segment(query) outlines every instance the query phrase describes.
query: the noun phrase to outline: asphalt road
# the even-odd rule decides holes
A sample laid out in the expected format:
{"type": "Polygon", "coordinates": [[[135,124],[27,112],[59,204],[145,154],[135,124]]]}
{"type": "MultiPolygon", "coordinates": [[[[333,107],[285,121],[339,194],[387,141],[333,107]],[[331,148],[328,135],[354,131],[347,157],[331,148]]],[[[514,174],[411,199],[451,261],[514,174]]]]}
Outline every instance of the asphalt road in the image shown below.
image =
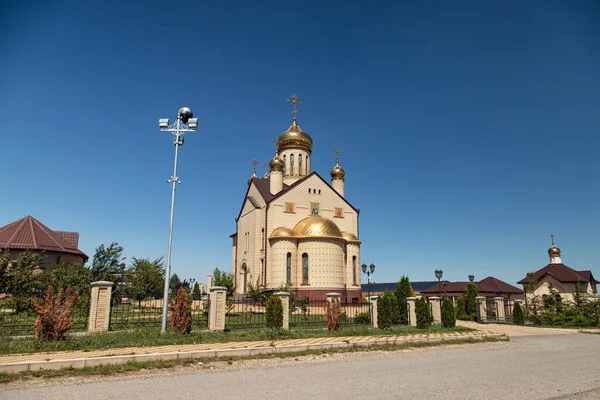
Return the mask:
{"type": "Polygon", "coordinates": [[[568,399],[577,400],[600,399],[600,335],[582,334],[527,336],[516,337],[509,343],[492,343],[411,350],[391,353],[362,353],[309,358],[300,361],[288,360],[269,360],[240,369],[233,368],[222,370],[202,370],[166,375],[153,375],[121,380],[103,380],[90,383],[74,383],[0,391],[0,398],[4,400],[19,399],[170,399],[278,399],[394,399],[568,399]]]}

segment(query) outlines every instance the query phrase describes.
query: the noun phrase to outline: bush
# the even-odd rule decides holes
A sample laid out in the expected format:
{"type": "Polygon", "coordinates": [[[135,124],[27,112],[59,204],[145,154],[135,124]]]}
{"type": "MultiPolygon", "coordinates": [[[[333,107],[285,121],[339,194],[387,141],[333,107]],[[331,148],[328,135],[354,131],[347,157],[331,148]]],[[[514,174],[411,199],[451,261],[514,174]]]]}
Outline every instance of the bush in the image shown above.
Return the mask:
{"type": "Polygon", "coordinates": [[[327,305],[326,311],[324,317],[325,322],[326,320],[328,330],[331,331],[336,331],[336,332],[340,330],[340,320],[344,312],[341,306],[339,298],[334,297],[327,305]]]}
{"type": "Polygon", "coordinates": [[[525,320],[524,317],[524,313],[522,308],[519,302],[515,302],[515,303],[513,311],[513,320],[514,324],[519,325],[523,325],[525,320]]]}
{"type": "Polygon", "coordinates": [[[378,327],[382,329],[387,329],[391,327],[393,322],[393,313],[392,306],[393,308],[392,300],[393,294],[389,292],[385,292],[382,296],[378,298],[377,303],[377,314],[378,327]]]}
{"type": "Polygon", "coordinates": [[[432,317],[430,308],[425,298],[421,297],[422,298],[417,299],[415,303],[415,307],[417,323],[417,328],[422,329],[428,329],[431,325],[433,321],[433,317],[432,317]]]}
{"type": "Polygon", "coordinates": [[[392,308],[392,324],[400,324],[401,322],[401,317],[398,298],[396,297],[394,293],[391,293],[390,299],[392,308]]]}
{"type": "Polygon", "coordinates": [[[395,294],[398,301],[399,315],[399,323],[408,324],[408,310],[407,297],[414,297],[414,292],[412,288],[408,276],[402,276],[397,286],[395,294]]]}
{"type": "Polygon", "coordinates": [[[177,290],[177,295],[175,301],[169,298],[169,306],[170,316],[169,325],[171,330],[178,333],[191,333],[191,301],[190,294],[181,285],[177,290]]]}
{"type": "Polygon", "coordinates": [[[455,327],[456,323],[456,316],[454,306],[450,300],[444,300],[442,304],[441,316],[442,318],[442,326],[447,327],[455,327]]]}
{"type": "Polygon", "coordinates": [[[270,296],[266,304],[266,323],[268,328],[278,329],[282,328],[283,324],[283,306],[281,300],[276,296],[270,296]]]}
{"type": "Polygon", "coordinates": [[[465,298],[465,310],[468,317],[472,320],[476,319],[477,313],[477,307],[476,298],[478,295],[478,290],[474,283],[468,282],[466,292],[464,296],[465,298]]]}
{"type": "Polygon", "coordinates": [[[37,315],[34,325],[35,335],[37,339],[52,340],[61,340],[65,338],[66,332],[72,328],[73,324],[69,322],[70,316],[78,297],[78,292],[72,293],[70,289],[60,290],[55,298],[53,294],[53,286],[48,286],[43,305],[33,304],[33,307],[37,315]]]}
{"type": "Polygon", "coordinates": [[[354,323],[357,324],[364,324],[368,325],[371,324],[371,317],[369,312],[366,312],[357,314],[354,319],[354,323]]]}
{"type": "Polygon", "coordinates": [[[457,298],[456,303],[456,318],[459,320],[469,320],[469,319],[466,313],[465,304],[465,297],[461,296],[457,298]]]}

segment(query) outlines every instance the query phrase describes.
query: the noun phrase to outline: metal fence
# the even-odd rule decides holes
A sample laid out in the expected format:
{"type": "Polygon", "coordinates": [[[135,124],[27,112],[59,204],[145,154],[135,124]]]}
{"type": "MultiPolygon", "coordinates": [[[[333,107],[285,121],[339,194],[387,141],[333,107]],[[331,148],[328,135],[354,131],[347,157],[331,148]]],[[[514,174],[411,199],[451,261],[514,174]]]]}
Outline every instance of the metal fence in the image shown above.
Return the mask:
{"type": "MultiPolygon", "coordinates": [[[[37,316],[32,305],[37,304],[43,304],[44,295],[36,293],[27,295],[15,296],[8,296],[0,301],[0,336],[9,336],[30,335],[34,335],[34,326],[37,316]]],[[[70,331],[85,331],[87,328],[87,322],[89,311],[89,295],[80,295],[70,316],[70,322],[74,324],[70,331]]]]}

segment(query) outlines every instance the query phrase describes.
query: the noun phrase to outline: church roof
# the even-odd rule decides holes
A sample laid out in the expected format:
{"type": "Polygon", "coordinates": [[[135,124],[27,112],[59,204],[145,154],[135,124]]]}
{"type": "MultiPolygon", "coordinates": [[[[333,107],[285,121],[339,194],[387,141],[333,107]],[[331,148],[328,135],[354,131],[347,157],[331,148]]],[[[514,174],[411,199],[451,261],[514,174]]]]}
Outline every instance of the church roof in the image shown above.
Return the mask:
{"type": "MultiPolygon", "coordinates": [[[[547,275],[550,275],[559,282],[566,283],[573,283],[580,282],[584,283],[589,282],[600,283],[600,282],[595,280],[590,270],[577,271],[561,263],[559,264],[549,264],[534,273],[534,278],[537,282],[547,275]]],[[[527,276],[519,281],[518,284],[523,284],[527,283],[528,278],[527,276]]]]}
{"type": "Polygon", "coordinates": [[[0,249],[41,250],[80,255],[87,260],[88,256],[78,249],[79,234],[75,232],[54,231],[49,228],[36,219],[31,216],[27,216],[0,228],[0,249]]]}
{"type": "MultiPolygon", "coordinates": [[[[507,293],[522,294],[522,290],[496,278],[491,276],[474,283],[480,293],[507,293]]],[[[445,286],[435,282],[433,285],[421,291],[422,293],[429,294],[433,293],[435,294],[439,293],[441,287],[442,291],[450,293],[465,293],[469,282],[448,282],[445,286]]]]}

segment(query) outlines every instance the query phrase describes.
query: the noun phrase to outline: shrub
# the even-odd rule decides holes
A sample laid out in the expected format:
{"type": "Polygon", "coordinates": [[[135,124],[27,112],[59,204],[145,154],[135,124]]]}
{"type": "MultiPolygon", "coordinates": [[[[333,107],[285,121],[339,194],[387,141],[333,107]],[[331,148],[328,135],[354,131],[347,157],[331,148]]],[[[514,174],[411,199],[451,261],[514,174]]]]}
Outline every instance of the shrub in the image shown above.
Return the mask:
{"type": "Polygon", "coordinates": [[[417,299],[415,303],[415,308],[417,323],[417,328],[422,329],[428,329],[431,325],[433,321],[433,317],[432,317],[430,308],[425,298],[421,297],[422,298],[417,299]]]}
{"type": "Polygon", "coordinates": [[[72,328],[73,324],[68,321],[78,297],[78,292],[72,292],[69,288],[59,291],[56,297],[53,294],[53,287],[49,285],[42,305],[36,304],[32,304],[37,316],[34,325],[35,335],[37,339],[52,340],[60,340],[65,338],[66,332],[72,328]]]}
{"type": "Polygon", "coordinates": [[[275,329],[282,328],[283,324],[283,306],[281,300],[276,296],[270,296],[266,304],[266,321],[267,327],[275,329]]]}
{"type": "Polygon", "coordinates": [[[412,288],[408,276],[402,276],[397,286],[395,294],[398,301],[399,317],[399,323],[408,324],[408,310],[407,297],[414,297],[414,292],[412,288]]]}
{"type": "Polygon", "coordinates": [[[180,333],[191,333],[191,301],[190,294],[181,285],[177,290],[177,295],[175,301],[169,298],[170,322],[170,329],[175,332],[180,333]]]}
{"type": "Polygon", "coordinates": [[[464,296],[465,298],[465,310],[468,317],[472,320],[476,319],[477,313],[477,309],[476,298],[478,295],[478,290],[474,283],[469,282],[467,286],[466,292],[464,296]]]}
{"type": "Polygon", "coordinates": [[[334,297],[328,304],[325,312],[324,319],[326,321],[328,330],[331,331],[336,331],[336,332],[340,330],[340,320],[344,312],[341,306],[339,298],[334,297]]]}
{"type": "Polygon", "coordinates": [[[456,324],[456,316],[454,307],[451,301],[447,299],[443,301],[442,306],[441,314],[442,320],[442,326],[447,327],[454,327],[456,324]]]}
{"type": "Polygon", "coordinates": [[[399,301],[397,297],[396,297],[394,293],[391,293],[390,299],[392,307],[391,309],[392,311],[392,324],[400,324],[401,322],[401,316],[399,306],[399,301]]]}
{"type": "Polygon", "coordinates": [[[382,329],[386,329],[391,327],[393,322],[392,298],[394,295],[389,292],[385,292],[377,301],[377,314],[378,327],[382,329]]]}
{"type": "Polygon", "coordinates": [[[514,324],[519,325],[523,325],[525,320],[524,317],[524,313],[522,308],[519,302],[515,302],[515,303],[513,311],[513,320],[514,324]]]}
{"type": "Polygon", "coordinates": [[[461,296],[457,298],[456,303],[456,318],[460,320],[469,320],[469,319],[466,313],[465,304],[465,300],[463,296],[461,296]]]}
{"type": "Polygon", "coordinates": [[[366,312],[357,314],[354,319],[354,323],[357,324],[365,324],[369,325],[371,322],[371,317],[369,312],[366,312]]]}

